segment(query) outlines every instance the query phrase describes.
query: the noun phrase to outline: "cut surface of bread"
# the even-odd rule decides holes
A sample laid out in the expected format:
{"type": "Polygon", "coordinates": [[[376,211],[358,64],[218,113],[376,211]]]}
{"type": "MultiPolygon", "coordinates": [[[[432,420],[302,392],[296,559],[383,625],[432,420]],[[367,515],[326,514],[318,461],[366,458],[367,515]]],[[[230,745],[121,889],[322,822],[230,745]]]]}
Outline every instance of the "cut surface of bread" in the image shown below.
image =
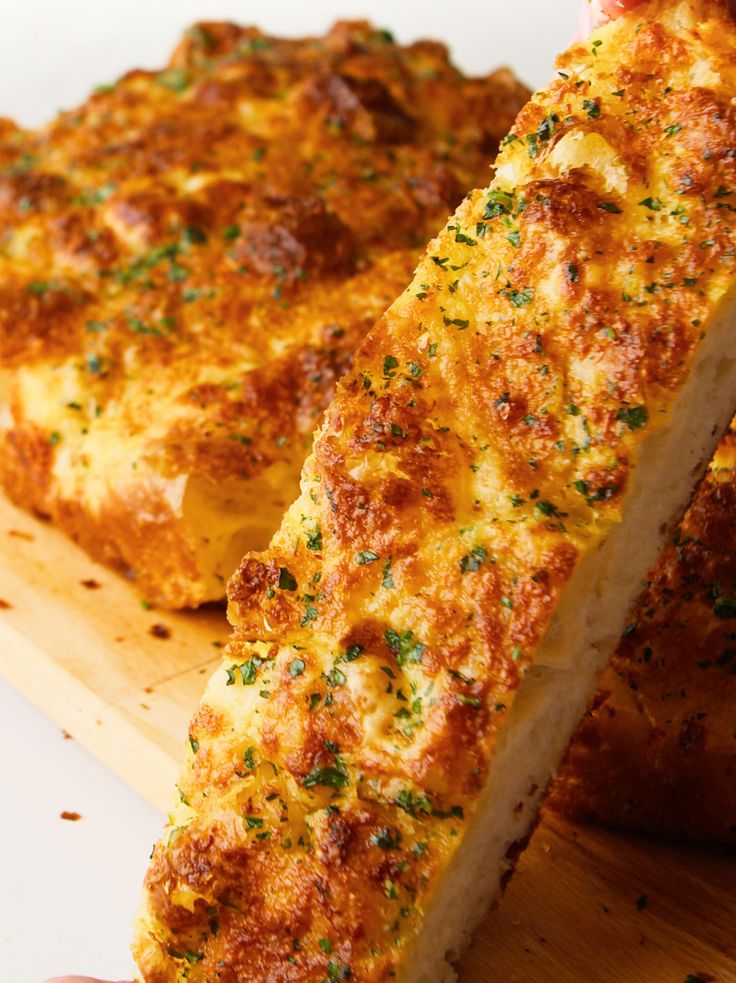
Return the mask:
{"type": "Polygon", "coordinates": [[[581,724],[550,796],[551,805],[573,816],[673,837],[697,840],[712,845],[736,845],[736,440],[733,421],[672,540],[647,578],[647,588],[639,597],[622,640],[602,680],[594,706],[581,724]]]}
{"type": "Polygon", "coordinates": [[[331,406],[302,475],[302,490],[265,553],[247,555],[228,587],[232,638],[190,727],[189,743],[169,827],[153,853],[133,949],[145,983],[357,980],[432,983],[454,979],[453,962],[488,905],[496,898],[537,816],[539,804],[612,651],[640,586],[732,414],[736,381],[734,232],[718,190],[734,180],[736,39],[724,4],[649,2],[565,54],[560,76],[523,109],[501,153],[492,187],[470,194],[419,263],[414,279],[367,336],[331,406]]]}
{"type": "Polygon", "coordinates": [[[482,79],[468,79],[450,64],[444,46],[428,41],[401,48],[386,32],[360,22],[338,24],[323,38],[285,41],[227,23],[200,24],[189,31],[163,72],[133,71],[38,132],[23,132],[4,122],[0,134],[0,483],[16,502],[50,517],[99,558],[123,568],[149,600],[176,608],[224,597],[226,581],[247,549],[265,548],[289,502],[298,494],[298,478],[316,426],[358,342],[410,277],[421,251],[469,187],[488,180],[490,160],[529,92],[505,69],[482,79]]]}

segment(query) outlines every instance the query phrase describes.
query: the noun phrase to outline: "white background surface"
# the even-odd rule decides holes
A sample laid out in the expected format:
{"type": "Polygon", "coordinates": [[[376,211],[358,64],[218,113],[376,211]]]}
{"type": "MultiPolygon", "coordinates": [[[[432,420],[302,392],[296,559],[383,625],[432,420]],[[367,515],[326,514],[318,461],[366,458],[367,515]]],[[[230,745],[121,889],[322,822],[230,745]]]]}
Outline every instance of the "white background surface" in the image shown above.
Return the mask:
{"type": "Polygon", "coordinates": [[[576,0],[350,0],[292,0],[288,2],[241,0],[0,0],[0,113],[32,126],[44,121],[58,108],[69,108],[81,101],[95,84],[112,81],[130,67],[157,67],[163,63],[184,29],[197,19],[227,19],[258,26],[269,32],[295,35],[324,32],[336,19],[366,17],[392,30],[401,43],[430,36],[448,42],[460,67],[471,73],[485,73],[503,63],[510,64],[529,85],[541,85],[550,76],[554,55],[571,41],[577,17],[576,0]]]}
{"type": "MultiPolygon", "coordinates": [[[[64,740],[59,730],[4,684],[0,685],[0,983],[41,983],[47,976],[70,972],[102,975],[109,979],[129,978],[132,971],[128,950],[130,928],[147,859],[164,818],[108,772],[74,741],[64,740]],[[60,820],[62,810],[81,812],[83,818],[77,823],[60,820]]],[[[2,0],[0,27],[0,114],[32,126],[81,101],[95,84],[113,80],[129,67],[156,67],[163,62],[183,29],[194,20],[227,18],[282,34],[321,33],[337,18],[363,16],[392,29],[401,42],[427,35],[448,41],[460,68],[482,74],[505,62],[532,85],[542,84],[551,74],[554,54],[571,40],[577,17],[576,0],[424,0],[320,0],[262,3],[225,0],[2,0]]]]}

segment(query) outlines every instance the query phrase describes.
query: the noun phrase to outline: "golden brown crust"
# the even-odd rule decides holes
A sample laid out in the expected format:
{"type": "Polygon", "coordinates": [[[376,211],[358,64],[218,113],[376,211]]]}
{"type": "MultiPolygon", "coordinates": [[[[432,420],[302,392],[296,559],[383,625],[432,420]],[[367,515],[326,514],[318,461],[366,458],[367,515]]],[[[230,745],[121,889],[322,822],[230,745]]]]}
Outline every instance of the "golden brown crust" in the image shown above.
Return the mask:
{"type": "Polygon", "coordinates": [[[582,723],[550,798],[551,805],[572,815],[614,825],[736,847],[736,731],[732,714],[736,699],[736,436],[731,432],[723,438],[708,475],[703,479],[672,542],[648,577],[648,586],[638,601],[626,633],[604,677],[594,707],[582,723]]]}
{"type": "Polygon", "coordinates": [[[127,569],[150,599],[176,607],[223,594],[207,564],[227,563],[222,543],[202,554],[202,529],[218,522],[216,511],[190,523],[179,482],[193,477],[201,501],[229,484],[234,487],[221,510],[231,524],[239,509],[246,519],[264,501],[258,522],[239,542],[238,553],[266,544],[282,510],[297,492],[298,474],[314,430],[358,342],[410,276],[420,249],[471,185],[486,180],[490,155],[528,93],[508,72],[467,80],[450,64],[444,47],[423,42],[404,49],[365,22],[345,22],[320,39],[282,40],[230,24],[202,23],[188,32],[164,72],[132,72],[34,134],[7,126],[0,134],[0,362],[13,416],[6,422],[0,481],[19,503],[47,514],[97,555],[127,569]],[[30,457],[38,464],[40,434],[48,445],[44,470],[24,470],[30,457]]]}
{"type": "Polygon", "coordinates": [[[681,24],[689,6],[651,3],[641,26],[626,18],[605,33],[605,45],[572,48],[561,67],[567,72],[524,109],[499,160],[493,186],[470,194],[421,260],[414,279],[358,348],[352,371],[341,383],[303,473],[302,490],[265,554],[247,554],[228,591],[234,635],[193,722],[177,808],[151,862],[134,952],[146,983],[356,980],[371,983],[408,973],[411,948],[478,810],[480,794],[524,676],[544,661],[538,650],[574,572],[616,528],[642,445],[663,427],[714,313],[734,282],[732,227],[718,189],[734,182],[734,40],[718,3],[697,4],[705,20],[681,24]],[[701,69],[709,61],[715,78],[700,94],[703,111],[677,126],[689,70],[701,69]],[[696,168],[707,149],[711,162],[693,193],[681,177],[688,160],[696,168]],[[715,133],[709,118],[722,112],[729,125],[715,133]]]}

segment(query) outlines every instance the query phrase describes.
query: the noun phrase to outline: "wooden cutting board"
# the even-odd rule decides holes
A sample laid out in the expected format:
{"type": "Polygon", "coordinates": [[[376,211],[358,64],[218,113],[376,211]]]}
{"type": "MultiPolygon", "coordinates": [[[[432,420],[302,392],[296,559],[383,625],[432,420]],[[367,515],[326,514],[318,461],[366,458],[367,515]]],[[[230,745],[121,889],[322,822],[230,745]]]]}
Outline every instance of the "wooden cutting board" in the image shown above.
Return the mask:
{"type": "MultiPolygon", "coordinates": [[[[154,804],[166,812],[189,719],[228,632],[223,609],[216,606],[194,613],[176,615],[149,609],[131,584],[92,561],[56,530],[16,509],[0,498],[0,674],[154,804]]],[[[685,983],[689,976],[720,983],[736,983],[736,858],[573,825],[549,814],[543,821],[521,863],[501,906],[486,919],[460,969],[460,983],[685,983]]]]}

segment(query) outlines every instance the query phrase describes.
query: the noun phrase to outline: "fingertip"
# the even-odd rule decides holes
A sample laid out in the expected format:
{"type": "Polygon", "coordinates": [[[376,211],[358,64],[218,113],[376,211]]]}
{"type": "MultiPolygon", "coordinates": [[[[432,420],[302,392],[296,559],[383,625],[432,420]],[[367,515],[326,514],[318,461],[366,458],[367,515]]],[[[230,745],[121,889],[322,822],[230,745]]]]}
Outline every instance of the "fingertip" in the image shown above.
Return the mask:
{"type": "Polygon", "coordinates": [[[592,4],[584,2],[580,9],[578,35],[580,39],[584,39],[590,35],[596,27],[592,4]]]}
{"type": "MultiPolygon", "coordinates": [[[[47,979],[43,983],[113,983],[113,981],[105,981],[94,978],[79,976],[62,976],[47,979]]],[[[131,981],[118,981],[118,983],[131,983],[131,981]]]]}
{"type": "Polygon", "coordinates": [[[612,18],[620,15],[639,5],[642,0],[599,0],[602,12],[607,16],[612,18]]]}
{"type": "MultiPolygon", "coordinates": [[[[583,0],[579,21],[579,38],[584,39],[596,29],[611,20],[622,15],[640,4],[643,0],[583,0]]],[[[736,5],[736,0],[729,1],[736,5]]]]}

